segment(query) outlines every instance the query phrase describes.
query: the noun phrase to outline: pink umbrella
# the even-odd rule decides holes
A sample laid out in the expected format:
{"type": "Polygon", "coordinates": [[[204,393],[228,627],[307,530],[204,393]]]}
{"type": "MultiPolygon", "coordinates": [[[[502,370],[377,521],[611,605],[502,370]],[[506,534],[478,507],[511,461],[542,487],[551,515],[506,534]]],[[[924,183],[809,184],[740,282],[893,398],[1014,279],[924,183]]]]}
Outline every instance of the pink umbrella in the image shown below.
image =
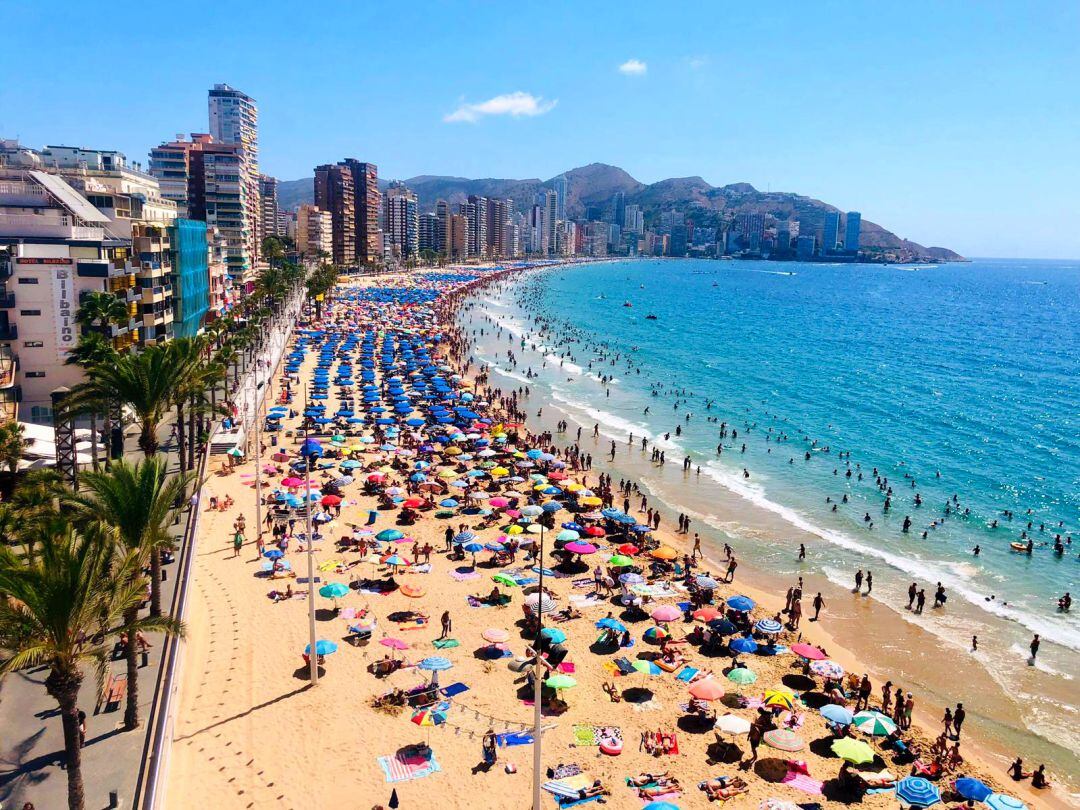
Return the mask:
{"type": "Polygon", "coordinates": [[[688,690],[693,697],[703,700],[710,701],[716,700],[724,696],[725,692],[719,682],[710,678],[706,678],[691,685],[688,690]]]}
{"type": "Polygon", "coordinates": [[[480,635],[487,641],[493,644],[499,644],[505,642],[509,639],[509,634],[506,630],[498,628],[488,628],[480,635]]]}
{"type": "Polygon", "coordinates": [[[295,488],[303,485],[304,481],[298,478],[290,476],[283,479],[281,483],[283,487],[284,486],[288,488],[295,488]]]}
{"type": "Polygon", "coordinates": [[[814,646],[804,643],[796,643],[791,646],[791,651],[802,658],[813,661],[827,659],[825,652],[814,646]]]}
{"type": "Polygon", "coordinates": [[[492,507],[499,508],[503,508],[509,505],[510,501],[503,497],[492,497],[488,502],[492,507]]]}
{"type": "Polygon", "coordinates": [[[659,623],[664,623],[674,621],[682,617],[682,613],[679,608],[673,605],[661,605],[654,609],[651,614],[652,619],[659,623]]]}
{"type": "Polygon", "coordinates": [[[597,547],[591,544],[577,541],[573,541],[566,544],[563,549],[572,553],[585,555],[594,553],[597,551],[597,547]]]}

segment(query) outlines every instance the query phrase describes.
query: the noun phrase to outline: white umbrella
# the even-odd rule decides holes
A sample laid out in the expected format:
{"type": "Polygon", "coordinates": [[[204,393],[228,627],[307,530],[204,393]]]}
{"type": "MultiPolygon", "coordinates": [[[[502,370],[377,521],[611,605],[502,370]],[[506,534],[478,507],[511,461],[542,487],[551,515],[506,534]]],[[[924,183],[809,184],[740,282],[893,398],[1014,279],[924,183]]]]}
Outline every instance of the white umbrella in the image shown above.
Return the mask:
{"type": "Polygon", "coordinates": [[[556,607],[556,601],[546,594],[537,592],[529,595],[525,597],[524,603],[531,611],[543,614],[551,613],[556,607]]]}

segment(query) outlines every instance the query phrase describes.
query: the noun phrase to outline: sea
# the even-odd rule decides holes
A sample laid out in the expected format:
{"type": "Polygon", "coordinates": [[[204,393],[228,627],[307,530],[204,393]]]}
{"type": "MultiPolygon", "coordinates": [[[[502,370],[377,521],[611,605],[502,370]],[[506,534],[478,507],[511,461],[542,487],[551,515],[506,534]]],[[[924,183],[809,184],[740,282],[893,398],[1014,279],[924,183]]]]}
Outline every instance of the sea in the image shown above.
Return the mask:
{"type": "Polygon", "coordinates": [[[481,294],[462,313],[462,325],[474,333],[476,360],[490,369],[492,386],[530,390],[526,402],[546,427],[569,421],[562,443],[579,440],[600,467],[615,444],[613,466],[640,481],[652,503],[685,514],[712,549],[730,542],[741,561],[780,587],[803,575],[810,593],[820,589],[848,647],[944,706],[966,699],[969,716],[979,717],[1002,758],[1019,751],[1075,781],[1080,770],[1080,608],[1061,613],[1058,598],[1080,592],[1080,261],[984,259],[932,266],[700,260],[634,259],[530,271],[481,294]],[[906,609],[911,582],[926,590],[927,606],[921,615],[906,609]],[[855,571],[873,571],[873,591],[853,595],[855,571]],[[939,582],[949,598],[942,608],[930,608],[939,582]],[[1035,633],[1042,639],[1034,662],[1028,647],[1035,633]],[[652,447],[664,450],[665,464],[652,462],[652,447]],[[807,545],[807,560],[796,560],[798,544],[807,545]],[[1032,540],[1031,554],[1012,548],[1032,540]]]}

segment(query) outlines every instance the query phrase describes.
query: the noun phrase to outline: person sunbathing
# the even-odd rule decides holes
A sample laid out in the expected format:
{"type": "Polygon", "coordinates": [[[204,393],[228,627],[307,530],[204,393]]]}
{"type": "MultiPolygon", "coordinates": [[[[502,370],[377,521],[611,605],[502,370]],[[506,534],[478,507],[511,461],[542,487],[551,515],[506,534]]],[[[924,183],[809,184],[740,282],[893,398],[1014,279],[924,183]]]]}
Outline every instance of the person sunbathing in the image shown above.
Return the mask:
{"type": "Polygon", "coordinates": [[[749,791],[748,785],[740,777],[720,777],[707,780],[700,785],[701,789],[705,792],[710,801],[717,800],[726,800],[749,791]]]}
{"type": "Polygon", "coordinates": [[[610,791],[603,786],[601,780],[597,779],[592,785],[578,790],[578,798],[583,799],[605,795],[610,795],[610,791]]]}
{"type": "Polygon", "coordinates": [[[640,798],[653,798],[680,790],[680,785],[677,778],[670,777],[666,777],[658,780],[656,785],[645,787],[639,787],[638,793],[640,798]]]}
{"type": "Polygon", "coordinates": [[[668,770],[656,773],[642,773],[635,777],[628,777],[628,783],[634,787],[643,787],[653,782],[658,782],[669,777],[668,770]]]}

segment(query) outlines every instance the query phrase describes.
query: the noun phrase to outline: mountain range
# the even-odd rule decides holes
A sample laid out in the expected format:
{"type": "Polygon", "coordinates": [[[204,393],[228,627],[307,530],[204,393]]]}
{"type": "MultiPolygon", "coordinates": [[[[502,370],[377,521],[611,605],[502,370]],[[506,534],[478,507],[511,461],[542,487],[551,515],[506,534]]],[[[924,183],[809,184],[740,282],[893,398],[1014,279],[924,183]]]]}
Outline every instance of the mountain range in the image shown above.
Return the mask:
{"type": "MultiPolygon", "coordinates": [[[[567,182],[567,215],[574,220],[584,218],[591,207],[607,214],[616,192],[623,192],[626,204],[640,205],[648,227],[657,221],[662,211],[679,210],[698,227],[716,227],[742,213],[762,213],[777,219],[800,220],[802,233],[820,231],[826,212],[841,210],[820,200],[789,192],[760,191],[747,182],[715,187],[700,177],[671,178],[650,184],[641,183],[621,168],[601,163],[595,163],[564,172],[567,182]]],[[[472,179],[450,176],[420,175],[405,180],[406,185],[417,194],[422,211],[432,211],[437,200],[444,199],[453,204],[464,202],[469,195],[512,199],[518,211],[532,205],[538,193],[553,187],[555,179],[472,179]]],[[[899,236],[864,217],[861,222],[860,248],[888,261],[962,261],[964,257],[944,247],[927,247],[899,236]]],[[[313,200],[313,179],[281,181],[278,186],[279,205],[288,211],[313,200]]]]}

